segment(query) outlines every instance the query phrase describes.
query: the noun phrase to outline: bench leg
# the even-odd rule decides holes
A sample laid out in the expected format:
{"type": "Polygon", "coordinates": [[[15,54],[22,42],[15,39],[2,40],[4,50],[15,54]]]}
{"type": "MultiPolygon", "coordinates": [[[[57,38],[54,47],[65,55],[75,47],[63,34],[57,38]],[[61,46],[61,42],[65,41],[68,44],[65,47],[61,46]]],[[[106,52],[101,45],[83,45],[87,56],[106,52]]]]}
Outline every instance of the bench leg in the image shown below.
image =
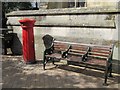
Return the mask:
{"type": "Polygon", "coordinates": [[[52,60],[53,65],[55,65],[55,62],[53,57],[52,60]]]}
{"type": "Polygon", "coordinates": [[[54,64],[56,69],[59,65],[55,64],[55,58],[52,58],[52,59],[53,66],[54,64]]]}
{"type": "Polygon", "coordinates": [[[46,64],[43,64],[43,69],[46,70],[45,67],[46,64]]]}
{"type": "Polygon", "coordinates": [[[67,65],[70,65],[70,61],[67,61],[67,65]]]}
{"type": "Polygon", "coordinates": [[[112,72],[112,62],[109,67],[109,72],[110,70],[109,77],[113,77],[112,72]]]}
{"type": "Polygon", "coordinates": [[[46,57],[44,55],[43,62],[43,69],[45,70],[46,61],[46,57]]]}
{"type": "Polygon", "coordinates": [[[53,65],[55,65],[54,60],[52,61],[53,65]]]}
{"type": "Polygon", "coordinates": [[[105,79],[103,84],[104,86],[108,86],[107,82],[108,74],[108,70],[109,68],[107,64],[105,72],[105,79]]]}
{"type": "Polygon", "coordinates": [[[54,61],[55,58],[52,58],[52,62],[54,66],[55,65],[55,67],[59,66],[55,64],[55,59],[54,61]]]}
{"type": "Polygon", "coordinates": [[[105,76],[105,80],[103,84],[104,86],[108,86],[107,82],[108,74],[106,72],[105,76]]]}

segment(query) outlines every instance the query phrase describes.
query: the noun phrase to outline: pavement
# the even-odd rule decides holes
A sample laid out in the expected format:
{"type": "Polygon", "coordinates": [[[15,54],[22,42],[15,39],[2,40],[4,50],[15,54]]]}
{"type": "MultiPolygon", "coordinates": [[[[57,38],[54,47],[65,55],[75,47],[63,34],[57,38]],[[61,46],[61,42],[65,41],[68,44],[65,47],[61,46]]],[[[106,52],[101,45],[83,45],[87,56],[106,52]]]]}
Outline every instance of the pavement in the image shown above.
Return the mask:
{"type": "Polygon", "coordinates": [[[25,63],[22,56],[3,55],[2,55],[2,88],[106,88],[111,89],[109,88],[114,88],[118,89],[119,88],[120,82],[119,77],[120,79],[120,74],[114,73],[112,78],[109,77],[108,80],[108,86],[103,86],[104,78],[104,71],[88,68],[77,66],[71,65],[67,66],[65,61],[58,62],[55,64],[58,64],[58,67],[57,67],[51,63],[49,63],[46,65],[46,69],[48,70],[43,70],[43,68],[42,59],[38,59],[36,64],[25,64],[25,63]]]}

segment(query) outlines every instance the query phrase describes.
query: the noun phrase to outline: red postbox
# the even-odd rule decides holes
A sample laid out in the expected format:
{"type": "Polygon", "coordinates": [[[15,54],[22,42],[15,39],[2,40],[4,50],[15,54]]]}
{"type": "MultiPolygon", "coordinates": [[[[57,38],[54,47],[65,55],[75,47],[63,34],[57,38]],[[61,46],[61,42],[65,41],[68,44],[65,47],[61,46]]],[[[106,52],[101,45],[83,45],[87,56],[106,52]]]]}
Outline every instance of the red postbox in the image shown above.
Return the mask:
{"type": "Polygon", "coordinates": [[[22,30],[22,34],[23,46],[23,56],[24,60],[27,64],[31,64],[36,62],[35,58],[35,54],[34,41],[34,33],[33,29],[35,21],[34,19],[25,18],[21,20],[18,21],[21,23],[22,30]]]}

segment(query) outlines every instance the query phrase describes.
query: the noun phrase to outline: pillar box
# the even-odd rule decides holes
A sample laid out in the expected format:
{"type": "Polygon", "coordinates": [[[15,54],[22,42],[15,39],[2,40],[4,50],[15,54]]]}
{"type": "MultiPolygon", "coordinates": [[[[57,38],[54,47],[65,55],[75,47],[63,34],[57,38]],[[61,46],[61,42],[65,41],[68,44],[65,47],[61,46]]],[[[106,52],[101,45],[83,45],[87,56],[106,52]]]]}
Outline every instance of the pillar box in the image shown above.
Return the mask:
{"type": "Polygon", "coordinates": [[[37,62],[35,60],[35,55],[34,40],[34,33],[33,29],[35,21],[34,19],[33,19],[26,18],[18,21],[20,22],[22,29],[22,34],[23,46],[23,50],[22,48],[23,52],[23,58],[25,62],[25,63],[30,64],[37,62]]]}

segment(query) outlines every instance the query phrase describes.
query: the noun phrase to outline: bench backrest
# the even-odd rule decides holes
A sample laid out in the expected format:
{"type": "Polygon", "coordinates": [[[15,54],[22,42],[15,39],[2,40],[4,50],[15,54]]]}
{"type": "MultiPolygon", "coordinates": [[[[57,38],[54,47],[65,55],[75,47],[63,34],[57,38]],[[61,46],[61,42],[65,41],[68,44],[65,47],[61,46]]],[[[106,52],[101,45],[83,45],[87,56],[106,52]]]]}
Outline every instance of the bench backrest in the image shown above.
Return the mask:
{"type": "Polygon", "coordinates": [[[58,41],[60,42],[54,41],[53,44],[53,52],[59,52],[57,53],[61,52],[60,53],[68,50],[69,44],[67,44],[61,41],[62,42],[58,41]]]}
{"type": "Polygon", "coordinates": [[[71,48],[70,48],[68,53],[72,55],[78,55],[78,56],[86,54],[88,51],[88,46],[84,45],[76,44],[71,44],[71,48]]]}
{"type": "Polygon", "coordinates": [[[113,45],[109,45],[111,46],[92,46],[90,47],[90,51],[88,52],[88,56],[94,58],[105,59],[105,60],[109,58],[109,57],[112,58],[113,50],[113,45]]]}

